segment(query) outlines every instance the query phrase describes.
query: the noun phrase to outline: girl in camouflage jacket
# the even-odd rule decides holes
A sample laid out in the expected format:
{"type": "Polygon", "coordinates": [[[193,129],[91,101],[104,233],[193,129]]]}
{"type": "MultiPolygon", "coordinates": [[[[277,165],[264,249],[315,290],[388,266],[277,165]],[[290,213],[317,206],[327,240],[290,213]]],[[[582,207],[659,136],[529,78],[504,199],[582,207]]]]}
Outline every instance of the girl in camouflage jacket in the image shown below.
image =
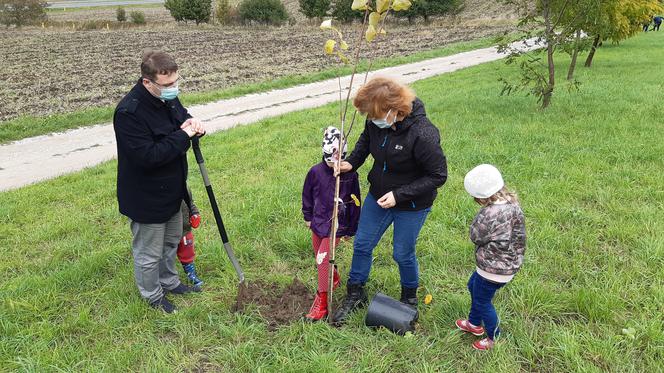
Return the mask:
{"type": "Polygon", "coordinates": [[[508,191],[504,184],[501,174],[494,166],[484,164],[476,167],[467,174],[464,180],[465,189],[482,207],[472,222],[470,229],[470,239],[475,245],[476,268],[468,283],[468,289],[471,295],[471,308],[468,320],[457,320],[456,324],[459,329],[477,336],[487,333],[487,338],[474,342],[473,347],[480,350],[486,350],[493,347],[495,337],[499,334],[499,321],[492,300],[497,290],[509,282],[514,276],[522,265],[526,246],[525,219],[516,195],[508,191]]]}

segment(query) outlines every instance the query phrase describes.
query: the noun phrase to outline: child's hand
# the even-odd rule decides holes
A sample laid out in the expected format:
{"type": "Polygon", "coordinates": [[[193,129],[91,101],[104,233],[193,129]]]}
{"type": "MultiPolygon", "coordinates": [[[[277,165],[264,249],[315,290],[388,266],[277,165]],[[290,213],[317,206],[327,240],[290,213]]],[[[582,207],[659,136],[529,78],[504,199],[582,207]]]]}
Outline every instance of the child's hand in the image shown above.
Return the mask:
{"type": "Polygon", "coordinates": [[[190,219],[190,224],[194,229],[199,227],[201,222],[201,218],[200,214],[193,214],[195,215],[191,215],[189,221],[190,219]]]}
{"type": "Polygon", "coordinates": [[[306,224],[307,228],[310,228],[311,226],[311,222],[309,221],[305,221],[305,226],[306,224]]]}

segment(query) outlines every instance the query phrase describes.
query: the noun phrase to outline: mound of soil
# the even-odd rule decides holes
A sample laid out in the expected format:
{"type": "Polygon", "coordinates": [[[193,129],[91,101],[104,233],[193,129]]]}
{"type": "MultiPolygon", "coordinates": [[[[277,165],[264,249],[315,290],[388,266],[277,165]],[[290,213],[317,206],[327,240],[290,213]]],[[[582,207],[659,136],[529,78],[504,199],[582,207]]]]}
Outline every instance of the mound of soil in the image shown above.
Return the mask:
{"type": "Polygon", "coordinates": [[[247,285],[241,286],[233,312],[243,312],[249,304],[256,305],[261,316],[267,321],[269,330],[273,331],[279,326],[291,323],[302,318],[307,311],[313,301],[314,296],[300,280],[294,279],[292,283],[284,288],[278,284],[261,282],[261,281],[252,282],[247,285]]]}

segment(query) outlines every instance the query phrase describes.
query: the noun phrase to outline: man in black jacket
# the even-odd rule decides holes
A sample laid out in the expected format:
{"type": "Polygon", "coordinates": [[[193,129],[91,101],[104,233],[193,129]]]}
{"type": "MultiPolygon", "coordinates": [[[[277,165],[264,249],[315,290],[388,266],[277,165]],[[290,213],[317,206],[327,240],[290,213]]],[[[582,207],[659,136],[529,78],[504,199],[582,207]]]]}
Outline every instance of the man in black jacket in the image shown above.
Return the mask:
{"type": "Polygon", "coordinates": [[[171,313],[177,309],[165,296],[165,292],[184,294],[194,290],[180,282],[174,262],[178,244],[182,236],[182,216],[180,212],[181,202],[187,197],[185,184],[188,170],[186,152],[190,146],[190,137],[203,135],[205,131],[201,122],[191,116],[178,100],[179,82],[178,66],[172,57],[165,53],[150,51],[145,53],[141,66],[142,77],[116,107],[113,121],[117,144],[118,161],[117,194],[120,212],[129,218],[133,237],[132,246],[136,284],[142,297],[146,299],[152,307],[171,313]]]}

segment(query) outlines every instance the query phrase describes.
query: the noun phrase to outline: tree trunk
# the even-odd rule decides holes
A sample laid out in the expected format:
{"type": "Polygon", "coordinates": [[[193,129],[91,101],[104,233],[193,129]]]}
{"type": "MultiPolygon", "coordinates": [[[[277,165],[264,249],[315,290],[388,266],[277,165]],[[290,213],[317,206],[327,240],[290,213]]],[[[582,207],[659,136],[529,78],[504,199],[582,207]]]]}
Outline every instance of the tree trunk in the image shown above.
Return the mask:
{"type": "Polygon", "coordinates": [[[571,60],[567,76],[567,80],[573,80],[575,68],[577,62],[577,58],[580,46],[581,32],[581,30],[577,30],[576,33],[574,49],[571,58],[571,60]]]}
{"type": "Polygon", "coordinates": [[[600,43],[601,39],[600,35],[597,35],[594,40],[591,49],[587,58],[585,62],[585,67],[591,67],[595,52],[597,48],[600,43]]]}
{"type": "Polygon", "coordinates": [[[555,39],[557,36],[553,29],[550,12],[551,5],[550,1],[543,1],[543,14],[545,22],[545,28],[547,48],[548,81],[546,87],[543,92],[542,99],[542,109],[547,108],[550,104],[555,84],[555,72],[554,57],[555,39]]]}

